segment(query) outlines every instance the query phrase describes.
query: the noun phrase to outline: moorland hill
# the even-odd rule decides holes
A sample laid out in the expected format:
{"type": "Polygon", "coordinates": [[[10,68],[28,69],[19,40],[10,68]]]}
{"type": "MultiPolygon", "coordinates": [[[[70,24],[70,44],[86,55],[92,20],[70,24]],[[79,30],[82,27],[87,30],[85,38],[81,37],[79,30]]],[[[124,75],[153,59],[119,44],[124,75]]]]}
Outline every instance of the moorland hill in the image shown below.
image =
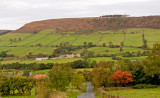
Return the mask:
{"type": "Polygon", "coordinates": [[[58,19],[54,19],[38,21],[33,22],[26,24],[22,27],[12,32],[15,33],[36,33],[42,30],[49,29],[55,29],[57,33],[62,32],[68,32],[85,33],[91,33],[95,31],[115,30],[115,31],[119,29],[132,28],[145,28],[160,29],[160,16],[147,16],[143,17],[99,17],[81,18],[72,18],[58,19]]]}

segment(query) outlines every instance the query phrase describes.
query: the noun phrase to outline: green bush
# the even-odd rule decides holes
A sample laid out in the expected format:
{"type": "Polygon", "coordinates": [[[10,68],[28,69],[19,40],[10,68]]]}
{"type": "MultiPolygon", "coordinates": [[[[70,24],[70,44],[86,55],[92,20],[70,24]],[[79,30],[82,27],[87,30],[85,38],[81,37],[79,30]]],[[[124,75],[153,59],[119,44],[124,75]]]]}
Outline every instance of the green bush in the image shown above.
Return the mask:
{"type": "Polygon", "coordinates": [[[134,85],[133,88],[137,89],[150,88],[157,88],[158,86],[157,85],[145,84],[136,84],[138,85],[134,85]]]}

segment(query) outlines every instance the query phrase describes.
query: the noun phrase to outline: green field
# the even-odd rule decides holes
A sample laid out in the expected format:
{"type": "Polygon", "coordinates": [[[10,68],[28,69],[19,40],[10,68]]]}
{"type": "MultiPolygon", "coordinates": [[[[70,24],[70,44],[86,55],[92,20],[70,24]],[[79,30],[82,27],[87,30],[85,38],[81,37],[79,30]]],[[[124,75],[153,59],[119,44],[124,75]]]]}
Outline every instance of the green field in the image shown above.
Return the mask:
{"type": "MultiPolygon", "coordinates": [[[[71,62],[79,60],[83,60],[83,58],[66,58],[62,59],[53,59],[38,61],[36,61],[32,59],[27,59],[23,60],[15,59],[11,60],[1,61],[1,64],[5,64],[16,63],[16,62],[29,64],[30,63],[46,63],[44,64],[51,63],[64,63],[71,62]]],[[[95,57],[93,58],[89,58],[89,60],[93,61],[93,60],[97,62],[102,61],[116,61],[111,59],[113,58],[109,57],[95,57]]],[[[146,58],[146,56],[136,57],[123,57],[119,56],[120,58],[133,60],[142,59],[146,58]]]]}
{"type": "Polygon", "coordinates": [[[28,64],[29,63],[43,63],[47,64],[48,63],[64,63],[76,61],[78,60],[82,60],[82,58],[67,58],[63,59],[53,59],[38,61],[36,61],[32,59],[18,60],[13,60],[1,61],[1,64],[16,63],[14,62],[24,63],[28,64]]]}
{"type": "MultiPolygon", "coordinates": [[[[56,33],[55,34],[55,30],[44,30],[36,34],[26,33],[25,34],[21,33],[8,33],[0,36],[0,51],[7,51],[8,54],[14,54],[15,56],[22,57],[30,53],[30,52],[33,54],[44,54],[51,55],[56,47],[54,46],[59,45],[60,45],[60,43],[68,42],[76,46],[81,45],[83,45],[84,42],[92,42],[92,43],[97,45],[97,47],[92,47],[87,49],[94,52],[96,54],[116,54],[127,52],[134,52],[141,51],[141,52],[146,51],[140,48],[135,48],[137,47],[141,47],[143,44],[142,37],[143,29],[138,28],[134,28],[132,29],[127,29],[127,31],[125,35],[123,31],[124,30],[120,30],[114,34],[113,31],[100,31],[94,32],[90,34],[81,34],[81,35],[73,33],[68,33],[68,35],[64,35],[56,33]],[[120,45],[120,41],[121,43],[123,40],[124,43],[123,52],[122,51],[121,53],[119,48],[100,47],[103,43],[106,43],[107,47],[109,44],[107,43],[112,42],[114,46],[115,45],[120,45]],[[11,39],[16,39],[16,41],[11,41],[11,39]],[[19,42],[18,39],[21,38],[21,39],[19,42]],[[134,47],[129,47],[132,46],[134,47]],[[108,52],[105,51],[107,50],[108,52]]],[[[152,48],[153,46],[153,44],[160,42],[159,35],[160,37],[160,30],[158,29],[146,29],[148,28],[144,29],[144,33],[145,39],[149,42],[147,42],[149,47],[152,48]]],[[[81,53],[81,50],[75,50],[77,51],[73,51],[73,53],[81,53]]],[[[47,61],[45,62],[49,62],[51,61],[47,61]]]]}
{"type": "Polygon", "coordinates": [[[108,91],[106,92],[110,94],[113,95],[119,95],[124,96],[128,98],[160,98],[160,88],[154,88],[152,89],[137,89],[123,90],[108,91]]]}

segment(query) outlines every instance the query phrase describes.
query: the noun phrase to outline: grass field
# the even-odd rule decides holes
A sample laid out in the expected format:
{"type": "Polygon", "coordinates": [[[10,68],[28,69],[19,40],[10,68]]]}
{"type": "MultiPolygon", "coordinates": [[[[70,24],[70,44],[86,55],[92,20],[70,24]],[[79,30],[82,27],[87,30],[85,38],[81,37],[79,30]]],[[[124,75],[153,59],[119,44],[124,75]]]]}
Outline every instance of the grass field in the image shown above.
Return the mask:
{"type": "Polygon", "coordinates": [[[154,88],[152,89],[136,89],[126,90],[122,90],[108,91],[106,92],[112,95],[119,95],[124,96],[128,98],[160,98],[160,88],[154,88]]]}
{"type": "Polygon", "coordinates": [[[36,61],[32,59],[20,60],[13,60],[1,61],[1,64],[7,64],[16,62],[23,63],[27,63],[25,64],[32,63],[46,63],[44,64],[51,63],[64,63],[71,62],[79,60],[82,60],[82,58],[65,58],[63,59],[53,59],[38,61],[36,61]]]}
{"type": "MultiPolygon", "coordinates": [[[[133,46],[136,47],[141,46],[143,45],[142,38],[143,29],[137,28],[133,28],[135,29],[127,29],[127,31],[125,35],[123,31],[124,30],[120,30],[114,34],[113,31],[97,31],[97,32],[90,34],[83,34],[79,35],[74,33],[70,33],[70,35],[63,35],[55,33],[55,31],[53,30],[44,30],[36,34],[26,33],[25,34],[21,33],[8,33],[1,36],[0,37],[0,51],[7,51],[9,55],[10,54],[14,54],[16,56],[20,56],[20,57],[24,56],[30,52],[34,53],[32,54],[37,54],[41,53],[49,55],[52,53],[55,48],[54,46],[58,45],[61,43],[68,42],[73,44],[74,45],[81,45],[85,42],[93,42],[93,44],[101,45],[105,42],[107,46],[110,41],[115,45],[120,45],[120,41],[124,41],[124,46],[128,46],[122,49],[125,50],[122,52],[131,52],[144,51],[143,49],[131,48],[126,48],[129,46],[133,46]],[[11,42],[10,39],[14,39],[19,40],[17,39],[21,38],[21,41],[11,42]],[[134,32],[132,35],[131,32],[134,32]],[[109,33],[110,34],[105,34],[105,33],[109,33]],[[40,46],[36,45],[39,44],[40,44],[40,46]]],[[[160,34],[160,30],[158,29],[146,29],[148,28],[144,29],[145,39],[149,42],[147,42],[149,47],[152,47],[153,45],[154,44],[160,42],[159,36],[160,34]]],[[[119,48],[98,47],[97,47],[87,49],[93,51],[97,54],[98,53],[102,54],[106,54],[106,50],[109,50],[108,54],[120,53],[119,48]]],[[[75,51],[72,52],[74,53],[78,53],[81,51],[79,50],[75,51]]]]}

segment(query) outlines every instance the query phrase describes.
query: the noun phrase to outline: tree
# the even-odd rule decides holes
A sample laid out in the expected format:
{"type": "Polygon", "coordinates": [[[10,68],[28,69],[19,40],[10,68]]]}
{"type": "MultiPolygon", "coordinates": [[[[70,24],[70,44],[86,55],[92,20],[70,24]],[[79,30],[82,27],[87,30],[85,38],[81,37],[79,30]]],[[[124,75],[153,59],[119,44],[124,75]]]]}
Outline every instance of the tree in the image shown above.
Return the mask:
{"type": "Polygon", "coordinates": [[[143,62],[147,69],[146,71],[148,72],[146,73],[153,76],[155,74],[159,74],[160,76],[160,70],[159,72],[160,68],[160,44],[155,44],[152,50],[151,55],[147,56],[149,57],[143,61],[143,62]]]}
{"type": "Polygon", "coordinates": [[[51,91],[50,84],[48,80],[44,79],[41,79],[37,81],[36,88],[36,97],[39,98],[49,98],[51,91]]]}
{"type": "Polygon", "coordinates": [[[3,51],[0,53],[0,57],[7,57],[7,53],[4,51],[3,51]]]}
{"type": "Polygon", "coordinates": [[[148,48],[147,41],[145,38],[144,33],[144,29],[142,35],[143,42],[143,46],[141,46],[145,49],[147,49],[148,48]]]}
{"type": "Polygon", "coordinates": [[[135,84],[144,84],[145,83],[146,85],[147,81],[146,83],[145,73],[145,69],[143,65],[142,66],[142,62],[138,61],[137,60],[134,64],[132,73],[134,81],[132,82],[135,84]]]}
{"type": "Polygon", "coordinates": [[[13,42],[13,39],[10,39],[10,42],[13,42]]]}
{"type": "Polygon", "coordinates": [[[39,32],[35,31],[32,33],[36,34],[39,32]]]}
{"type": "Polygon", "coordinates": [[[109,79],[110,75],[110,72],[107,68],[101,67],[97,68],[94,68],[92,71],[93,80],[92,78],[93,83],[96,88],[104,86],[102,87],[105,87],[112,85],[110,84],[112,83],[110,77],[109,79]]]}
{"type": "Polygon", "coordinates": [[[84,47],[87,47],[87,42],[86,41],[83,43],[84,47]]]}
{"type": "Polygon", "coordinates": [[[111,42],[109,42],[109,47],[112,48],[113,48],[113,43],[111,42]]]}
{"type": "Polygon", "coordinates": [[[106,43],[103,43],[102,46],[105,47],[106,47],[106,43]]]}
{"type": "Polygon", "coordinates": [[[27,68],[26,68],[23,73],[23,76],[29,76],[30,72],[27,68]]]}
{"type": "Polygon", "coordinates": [[[123,42],[124,41],[120,42],[120,52],[124,51],[123,50],[123,44],[124,46],[123,42]]]}
{"type": "Polygon", "coordinates": [[[114,75],[111,76],[111,79],[114,81],[116,85],[121,86],[127,86],[128,83],[133,81],[132,75],[127,72],[128,71],[124,71],[122,72],[121,70],[117,70],[114,74],[114,75]]]}
{"type": "Polygon", "coordinates": [[[19,41],[21,41],[22,40],[20,36],[18,40],[19,41]]]}
{"type": "Polygon", "coordinates": [[[81,74],[75,73],[73,76],[71,83],[72,85],[78,89],[80,89],[80,86],[84,83],[85,79],[83,75],[81,74]]]}
{"type": "Polygon", "coordinates": [[[149,77],[150,77],[150,83],[153,84],[159,84],[160,82],[160,44],[155,44],[153,47],[151,54],[145,59],[143,60],[143,64],[146,68],[145,73],[146,71],[146,76],[149,77]]]}
{"type": "Polygon", "coordinates": [[[141,46],[145,49],[149,48],[148,47],[147,42],[147,40],[143,39],[143,46],[141,46]]]}
{"type": "Polygon", "coordinates": [[[89,42],[88,45],[88,47],[93,47],[94,46],[92,42],[89,42]]]}
{"type": "Polygon", "coordinates": [[[35,84],[35,79],[21,76],[17,76],[13,77],[4,77],[1,82],[3,83],[0,85],[0,93],[1,91],[2,95],[6,95],[15,94],[17,91],[19,95],[20,94],[29,94],[30,96],[31,92],[31,91],[35,84]]]}
{"type": "Polygon", "coordinates": [[[15,37],[13,41],[16,42],[17,39],[15,37]]]}
{"type": "Polygon", "coordinates": [[[120,46],[120,52],[124,51],[123,50],[122,46],[121,48],[120,46]]]}
{"type": "Polygon", "coordinates": [[[6,78],[3,73],[0,73],[0,96],[1,98],[2,86],[3,82],[5,79],[6,78]]]}
{"type": "Polygon", "coordinates": [[[53,66],[53,68],[50,72],[49,75],[50,81],[52,85],[52,88],[56,88],[55,89],[60,91],[64,91],[68,88],[65,87],[69,86],[70,83],[72,79],[74,71],[73,70],[73,69],[68,66],[60,65],[62,66],[53,66]]]}
{"type": "Polygon", "coordinates": [[[114,63],[113,62],[109,62],[101,61],[97,64],[99,65],[93,69],[92,72],[93,79],[93,83],[97,89],[97,87],[103,87],[101,86],[106,87],[111,86],[113,82],[112,81],[110,78],[110,77],[112,73],[113,68],[112,70],[112,68],[114,63]]]}

